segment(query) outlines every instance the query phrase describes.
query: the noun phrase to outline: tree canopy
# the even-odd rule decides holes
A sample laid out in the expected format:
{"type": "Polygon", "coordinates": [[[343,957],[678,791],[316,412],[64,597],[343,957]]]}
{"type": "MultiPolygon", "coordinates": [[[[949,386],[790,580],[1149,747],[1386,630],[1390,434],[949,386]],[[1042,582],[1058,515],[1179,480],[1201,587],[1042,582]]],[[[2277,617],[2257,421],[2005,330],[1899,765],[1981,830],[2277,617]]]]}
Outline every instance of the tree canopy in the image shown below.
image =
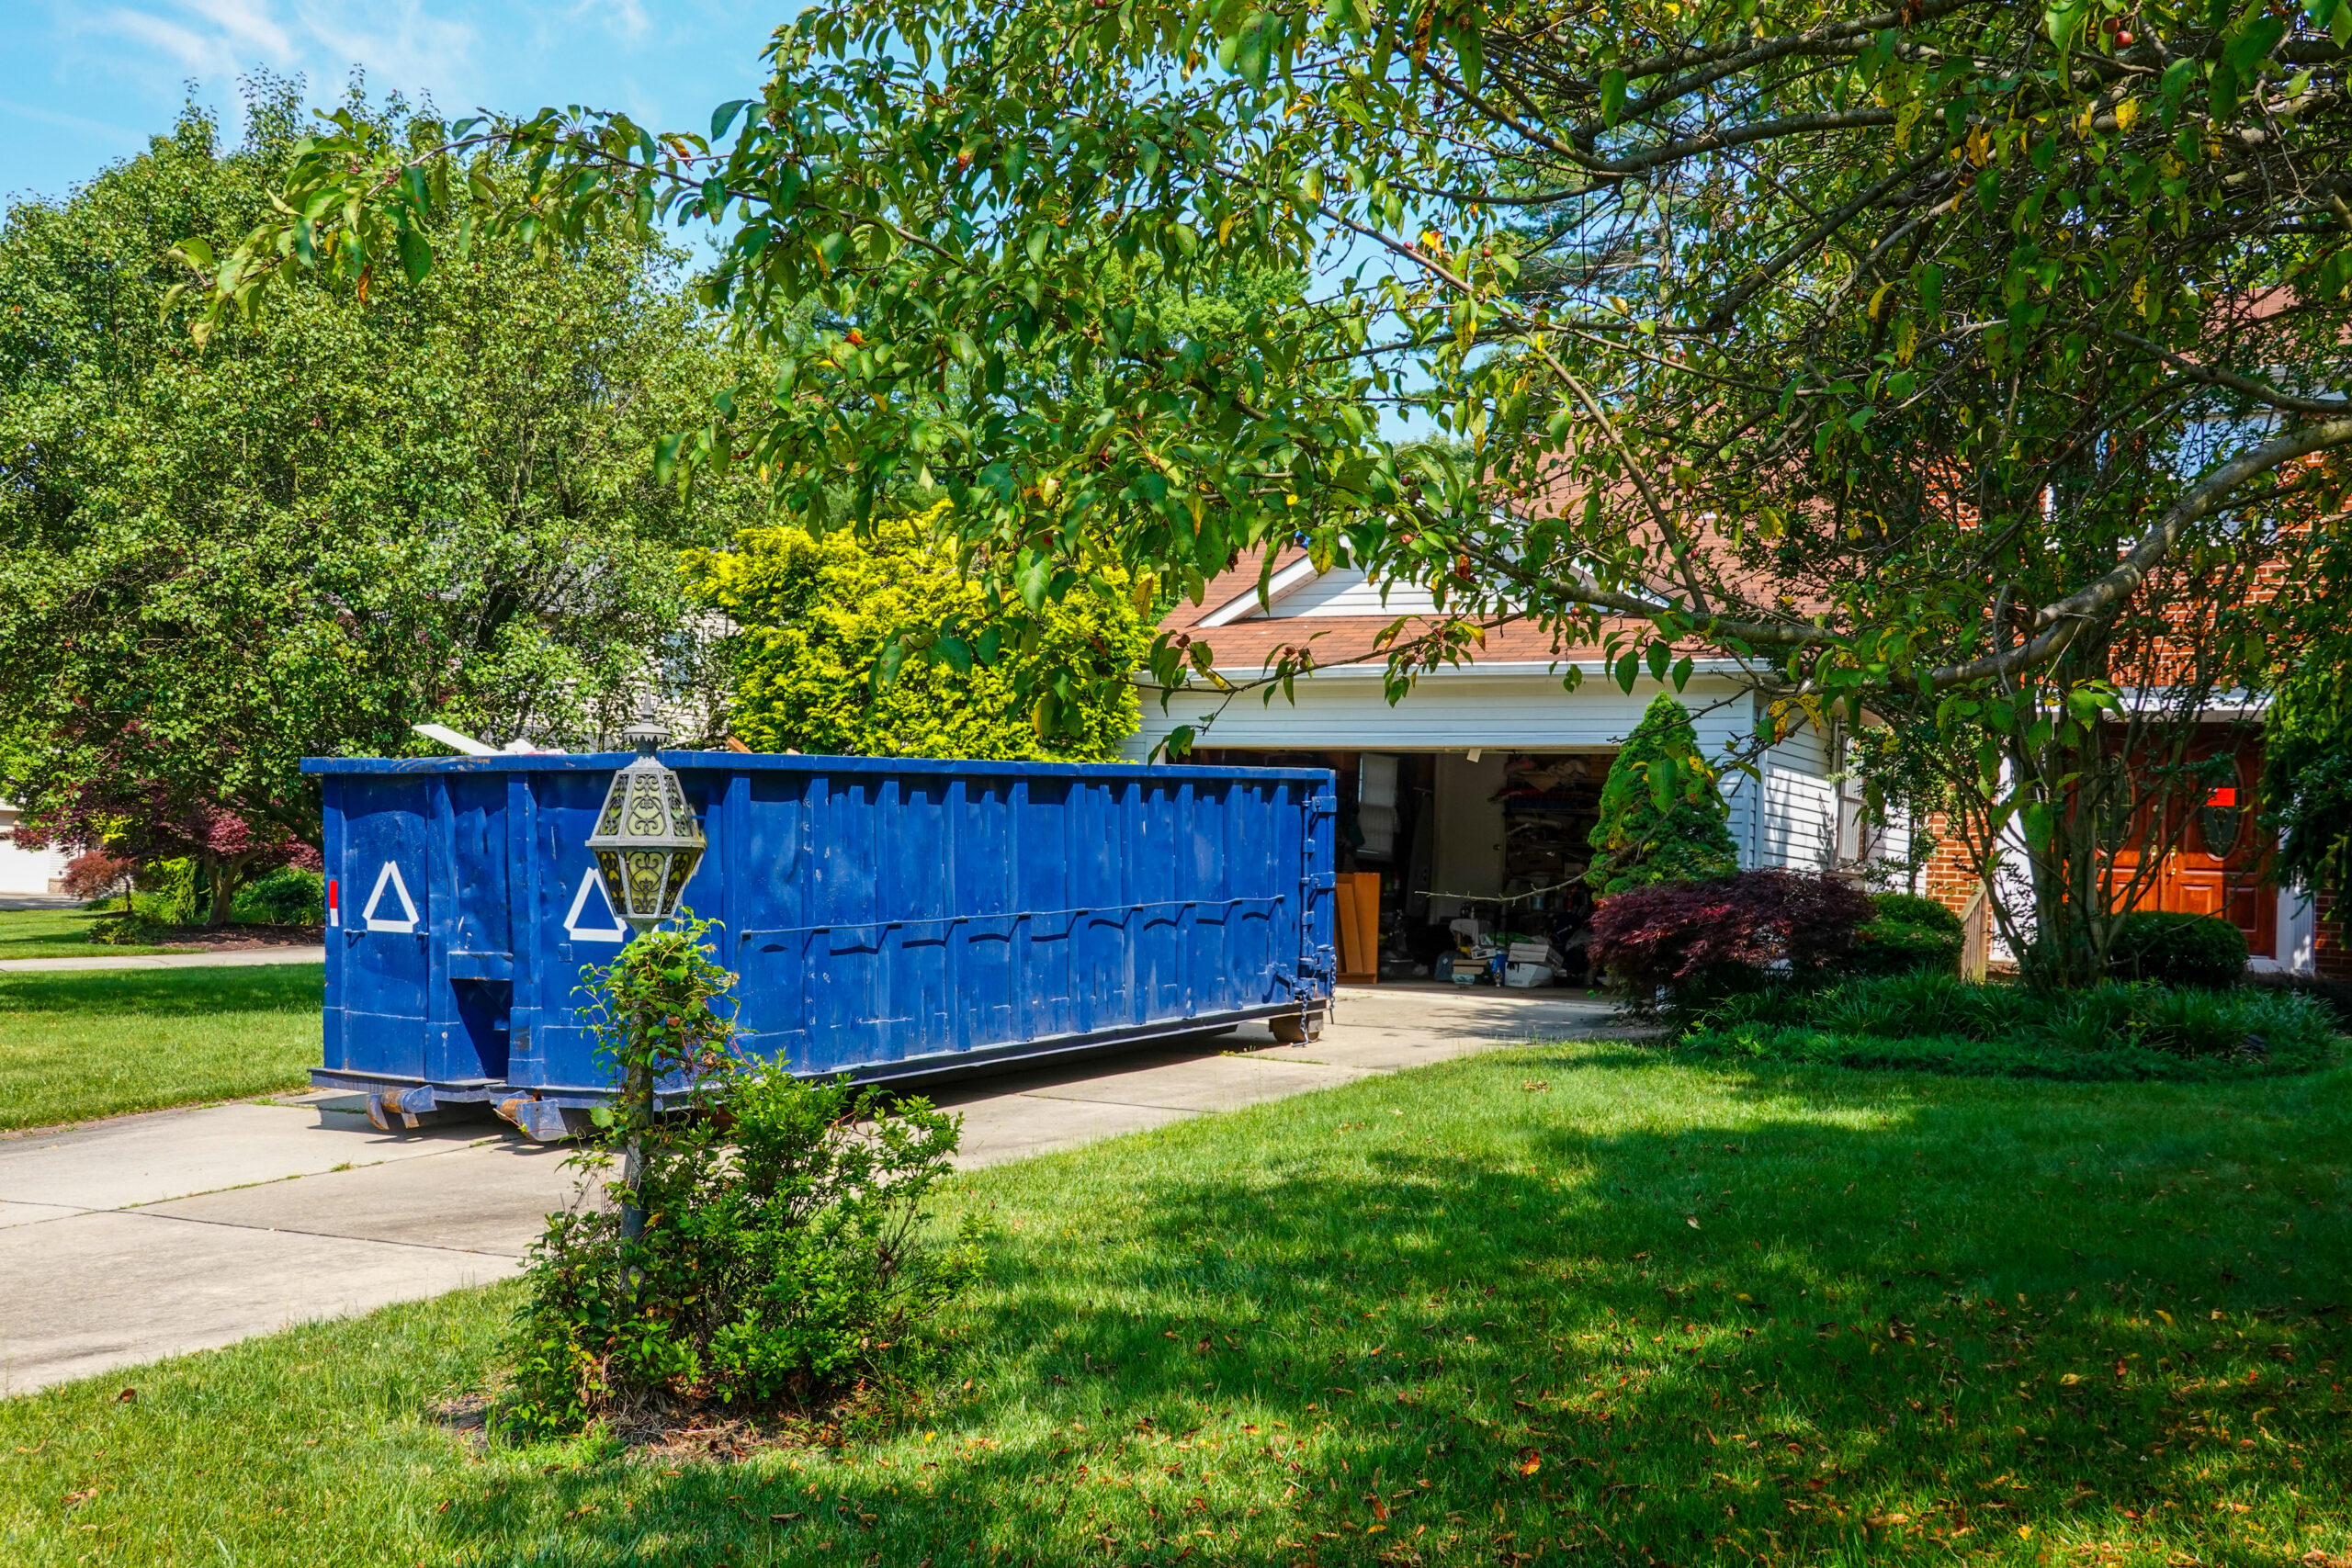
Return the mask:
{"type": "MultiPolygon", "coordinates": [[[[1774,714],[1875,711],[1936,737],[1973,780],[1988,866],[2021,826],[2044,922],[2103,919],[2112,832],[2069,840],[2061,824],[2128,820],[2142,770],[2103,735],[2149,671],[2181,723],[2215,690],[2255,690],[2293,658],[2294,598],[2342,592],[2330,552],[2352,434],[2352,219],[2339,173],[2352,125],[2352,2],[2316,0],[2302,11],[2167,3],[1926,0],[1885,9],[1774,0],[1651,0],[1574,9],[1520,0],[1315,0],[1255,9],[1182,0],[830,1],[776,33],[765,94],[716,109],[706,136],[572,111],[422,128],[402,141],[352,121],[321,129],[290,165],[283,210],[232,247],[187,251],[212,321],[260,308],[295,275],[425,279],[469,231],[553,242],[688,217],[720,226],[727,249],[705,297],[782,360],[777,375],[725,388],[672,453],[710,469],[752,462],[786,511],[822,525],[884,516],[902,485],[938,488],[978,580],[1036,614],[1104,555],[1163,591],[1189,592],[1247,551],[1303,538],[1316,558],[1429,585],[1445,613],[1396,628],[1392,676],[1466,656],[1483,621],[1518,616],[1606,651],[1616,678],[1679,675],[1701,649],[1743,660],[1774,714]],[[1210,337],[1180,330],[1165,307],[1252,268],[1297,278],[1210,337]],[[794,348],[770,324],[811,298],[835,322],[794,348]],[[2114,778],[2124,800],[2071,811],[2082,778],[2114,778]],[[1077,367],[1060,385],[1020,379],[1023,355],[1077,367]],[[1398,410],[1447,439],[1401,445],[1398,410]],[[519,186],[478,176],[519,156],[532,175],[519,186]],[[2186,642],[2198,649],[2191,681],[2166,661],[2186,642]]],[[[1161,681],[1213,667],[1212,637],[1154,646],[1161,681]]],[[[2095,931],[2056,972],[2098,972],[2095,931]]]]}
{"type": "MultiPolygon", "coordinates": [[[[249,229],[287,169],[297,110],[289,94],[264,87],[247,145],[226,152],[201,112],[61,202],[17,205],[0,231],[0,639],[11,655],[0,672],[0,790],[26,807],[28,825],[64,840],[202,860],[221,909],[237,879],[316,838],[316,799],[297,771],[305,754],[399,754],[417,748],[409,724],[434,717],[501,741],[518,734],[575,747],[609,731],[679,637],[689,607],[674,564],[678,547],[718,542],[750,512],[720,486],[684,496],[650,473],[655,437],[704,406],[720,353],[660,250],[616,237],[541,265],[514,242],[487,243],[417,288],[352,309],[356,287],[334,276],[305,276],[266,330],[232,325],[196,349],[183,311],[166,313],[175,242],[249,229]]],[[[401,125],[397,103],[354,123],[401,125]]]]}

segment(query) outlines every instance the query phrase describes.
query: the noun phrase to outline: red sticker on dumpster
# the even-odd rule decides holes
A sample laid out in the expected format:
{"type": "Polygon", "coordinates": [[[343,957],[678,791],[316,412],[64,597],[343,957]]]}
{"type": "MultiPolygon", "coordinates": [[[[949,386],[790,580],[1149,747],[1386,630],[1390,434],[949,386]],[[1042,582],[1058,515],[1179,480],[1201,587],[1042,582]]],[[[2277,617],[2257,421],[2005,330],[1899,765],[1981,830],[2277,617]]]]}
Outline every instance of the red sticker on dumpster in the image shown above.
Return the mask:
{"type": "Polygon", "coordinates": [[[328,879],[326,886],[326,899],[327,923],[331,926],[339,926],[339,882],[335,879],[328,879]]]}

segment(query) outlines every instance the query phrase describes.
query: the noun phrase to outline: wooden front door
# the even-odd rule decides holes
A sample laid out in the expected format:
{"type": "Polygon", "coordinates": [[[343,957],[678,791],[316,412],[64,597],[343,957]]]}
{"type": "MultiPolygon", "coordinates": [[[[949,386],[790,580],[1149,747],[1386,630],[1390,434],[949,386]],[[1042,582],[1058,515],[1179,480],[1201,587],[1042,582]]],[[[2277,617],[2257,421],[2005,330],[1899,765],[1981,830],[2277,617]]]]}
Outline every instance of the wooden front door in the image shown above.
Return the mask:
{"type": "MultiPolygon", "coordinates": [[[[2160,850],[2164,857],[2140,889],[2133,907],[2216,916],[2229,920],[2245,933],[2252,955],[2269,956],[2277,946],[2277,895],[2267,874],[2271,846],[2260,829],[2254,795],[2260,771],[2259,742],[2248,741],[2235,745],[2235,781],[2208,784],[2198,801],[2172,801],[2161,832],[2143,832],[2117,855],[2111,885],[2120,892],[2136,874],[2145,853],[2160,850]]],[[[2227,749],[2229,743],[2214,743],[2191,754],[2200,760],[2227,749]]]]}

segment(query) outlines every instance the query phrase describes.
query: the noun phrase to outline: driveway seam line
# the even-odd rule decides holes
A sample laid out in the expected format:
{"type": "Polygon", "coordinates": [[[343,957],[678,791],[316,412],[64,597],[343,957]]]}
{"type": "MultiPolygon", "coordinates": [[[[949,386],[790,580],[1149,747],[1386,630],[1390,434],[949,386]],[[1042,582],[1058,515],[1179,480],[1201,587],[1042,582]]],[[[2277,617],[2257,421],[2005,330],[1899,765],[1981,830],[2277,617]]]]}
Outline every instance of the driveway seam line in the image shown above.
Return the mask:
{"type": "Polygon", "coordinates": [[[193,1216],[173,1215],[127,1210],[90,1212],[95,1213],[137,1213],[141,1217],[151,1217],[175,1222],[263,1234],[279,1234],[352,1242],[368,1245],[469,1257],[506,1258],[518,1260],[522,1255],[487,1252],[475,1248],[436,1246],[424,1243],[388,1241],[380,1238],[355,1236],[282,1226],[266,1226],[193,1216]]]}

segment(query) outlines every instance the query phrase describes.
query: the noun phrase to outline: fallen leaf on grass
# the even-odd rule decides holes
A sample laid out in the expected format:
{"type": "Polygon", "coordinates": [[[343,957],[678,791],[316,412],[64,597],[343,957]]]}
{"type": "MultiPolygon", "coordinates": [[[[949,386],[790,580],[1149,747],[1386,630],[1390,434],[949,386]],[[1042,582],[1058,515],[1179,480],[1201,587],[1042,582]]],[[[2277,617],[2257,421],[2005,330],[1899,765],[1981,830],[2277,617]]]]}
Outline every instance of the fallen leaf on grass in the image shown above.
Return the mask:
{"type": "Polygon", "coordinates": [[[1686,1224],[1691,1228],[1701,1228],[1699,1219],[1694,1216],[1686,1216],[1686,1224]]]}
{"type": "Polygon", "coordinates": [[[99,1489],[94,1485],[93,1486],[68,1494],[63,1500],[63,1507],[70,1509],[96,1496],[99,1489]]]}
{"type": "Polygon", "coordinates": [[[1542,1462],[1540,1455],[1531,1449],[1523,1449],[1521,1452],[1518,1464],[1518,1472],[1522,1475],[1532,1475],[1539,1470],[1542,1462]]]}
{"type": "Polygon", "coordinates": [[[135,1388],[124,1388],[116,1397],[116,1402],[126,1404],[135,1402],[139,1396],[135,1388]]]}
{"type": "Polygon", "coordinates": [[[771,1524],[780,1524],[802,1517],[803,1514],[797,1511],[784,1513],[771,1514],[769,1517],[771,1524]]]}
{"type": "Polygon", "coordinates": [[[1870,1516],[1864,1520],[1867,1526],[1873,1529],[1883,1529],[1890,1526],[1908,1524],[1911,1517],[1905,1512],[1892,1512],[1884,1514],[1870,1516]]]}

